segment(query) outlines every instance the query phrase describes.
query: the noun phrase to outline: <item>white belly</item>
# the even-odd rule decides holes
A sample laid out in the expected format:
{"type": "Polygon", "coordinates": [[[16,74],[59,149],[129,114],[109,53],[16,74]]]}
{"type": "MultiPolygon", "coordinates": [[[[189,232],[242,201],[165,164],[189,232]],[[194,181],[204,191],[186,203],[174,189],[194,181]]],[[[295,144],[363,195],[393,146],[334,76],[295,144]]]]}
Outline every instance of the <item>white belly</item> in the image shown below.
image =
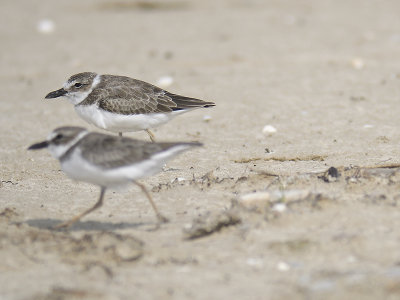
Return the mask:
{"type": "Polygon", "coordinates": [[[177,115],[187,111],[187,110],[176,111],[167,113],[158,113],[131,115],[122,115],[105,111],[98,108],[95,104],[90,106],[76,105],[75,109],[79,116],[89,123],[106,130],[114,132],[131,132],[145,130],[159,126],[169,121],[177,115]]]}
{"type": "Polygon", "coordinates": [[[81,157],[79,151],[74,151],[74,154],[67,160],[61,162],[61,168],[69,177],[75,180],[89,183],[108,188],[120,188],[125,186],[135,180],[152,175],[158,172],[161,168],[151,161],[139,163],[121,168],[108,170],[103,170],[89,163],[81,157]]]}
{"type": "Polygon", "coordinates": [[[190,145],[178,145],[167,150],[153,155],[149,158],[143,161],[138,162],[134,164],[122,166],[116,168],[104,170],[90,163],[82,158],[80,148],[74,149],[73,153],[66,159],[60,161],[62,170],[71,178],[75,180],[94,184],[100,186],[110,188],[119,188],[125,186],[133,181],[150,176],[161,171],[163,165],[170,159],[179,153],[191,147],[190,145]]]}

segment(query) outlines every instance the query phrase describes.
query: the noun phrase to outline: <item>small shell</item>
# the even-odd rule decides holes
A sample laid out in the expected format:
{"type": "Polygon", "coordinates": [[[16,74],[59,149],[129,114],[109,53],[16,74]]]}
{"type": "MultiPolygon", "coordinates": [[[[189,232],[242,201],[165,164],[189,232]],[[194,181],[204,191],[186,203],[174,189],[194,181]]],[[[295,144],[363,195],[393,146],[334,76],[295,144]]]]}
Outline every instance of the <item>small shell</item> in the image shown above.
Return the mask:
{"type": "Polygon", "coordinates": [[[181,182],[184,182],[186,179],[182,177],[178,177],[176,178],[171,180],[171,183],[174,183],[179,182],[177,183],[181,182]]]}
{"type": "Polygon", "coordinates": [[[265,134],[269,134],[276,133],[277,131],[277,130],[274,126],[270,125],[265,125],[262,130],[262,133],[265,134]]]}

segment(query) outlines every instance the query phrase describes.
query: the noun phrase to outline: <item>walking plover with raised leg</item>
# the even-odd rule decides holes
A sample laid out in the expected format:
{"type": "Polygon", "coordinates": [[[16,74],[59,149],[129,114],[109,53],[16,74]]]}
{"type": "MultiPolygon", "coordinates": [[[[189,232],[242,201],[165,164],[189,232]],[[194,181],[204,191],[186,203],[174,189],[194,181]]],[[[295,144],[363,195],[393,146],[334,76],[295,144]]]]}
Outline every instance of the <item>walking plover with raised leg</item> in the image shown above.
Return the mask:
{"type": "Polygon", "coordinates": [[[193,147],[202,145],[197,142],[168,142],[164,143],[148,142],[128,138],[93,132],[89,132],[85,129],[80,127],[61,127],[54,130],[45,141],[31,145],[28,149],[32,150],[48,148],[53,157],[59,160],[62,170],[70,177],[75,180],[91,183],[100,186],[101,190],[99,199],[94,206],[69,220],[56,226],[55,228],[68,227],[96,209],[102,206],[104,195],[107,188],[125,186],[130,183],[134,183],[141,188],[148,199],[158,218],[158,224],[168,220],[160,214],[150,194],[142,183],[136,180],[150,176],[160,171],[165,163],[180,153],[193,147]]]}

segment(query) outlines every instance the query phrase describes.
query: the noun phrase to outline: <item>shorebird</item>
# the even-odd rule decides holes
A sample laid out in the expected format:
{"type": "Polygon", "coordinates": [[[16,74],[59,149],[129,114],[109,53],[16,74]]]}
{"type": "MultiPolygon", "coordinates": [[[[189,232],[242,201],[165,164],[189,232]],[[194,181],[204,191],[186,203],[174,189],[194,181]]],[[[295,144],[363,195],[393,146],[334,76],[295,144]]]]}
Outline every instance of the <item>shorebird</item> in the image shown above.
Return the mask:
{"type": "Polygon", "coordinates": [[[166,123],[178,115],[198,108],[215,106],[215,103],[179,95],[174,94],[146,82],[124,76],[108,75],[102,75],[92,72],[83,72],[72,76],[64,83],[63,87],[46,95],[46,99],[56,98],[62,96],[66,97],[74,106],[79,116],[89,123],[101,128],[113,132],[118,132],[121,137],[123,132],[146,131],[152,141],[156,141],[154,135],[150,129],[166,123]]]}
{"type": "Polygon", "coordinates": [[[58,225],[54,228],[68,227],[86,215],[102,206],[106,189],[118,187],[133,183],[140,187],[146,196],[155,212],[159,223],[166,222],[167,218],[160,214],[150,194],[144,185],[136,180],[150,176],[160,171],[165,162],[171,159],[180,153],[193,147],[202,145],[197,142],[188,143],[182,142],[174,142],[165,143],[147,142],[128,138],[93,132],[89,132],[85,129],[80,127],[61,127],[54,130],[45,141],[31,145],[28,150],[48,148],[53,157],[59,160],[62,170],[72,179],[97,185],[101,188],[100,197],[94,206],[69,220],[58,225]]]}

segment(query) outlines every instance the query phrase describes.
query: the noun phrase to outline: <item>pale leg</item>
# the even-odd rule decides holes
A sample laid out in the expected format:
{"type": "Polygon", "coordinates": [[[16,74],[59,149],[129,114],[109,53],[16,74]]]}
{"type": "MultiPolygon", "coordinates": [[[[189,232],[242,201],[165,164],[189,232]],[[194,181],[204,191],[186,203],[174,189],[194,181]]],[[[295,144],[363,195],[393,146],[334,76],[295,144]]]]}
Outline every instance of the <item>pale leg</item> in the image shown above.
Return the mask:
{"type": "Polygon", "coordinates": [[[150,138],[152,142],[153,142],[157,141],[155,139],[155,135],[148,129],[144,130],[146,131],[150,138]]]}
{"type": "Polygon", "coordinates": [[[168,219],[159,213],[159,212],[150,194],[147,190],[145,186],[142,184],[135,181],[133,182],[140,187],[145,195],[146,195],[152,207],[155,212],[159,223],[164,223],[168,222],[168,219]]]}
{"type": "Polygon", "coordinates": [[[83,217],[93,211],[102,206],[103,202],[103,200],[106,188],[102,187],[101,186],[101,191],[99,199],[93,207],[74,217],[68,221],[62,223],[53,227],[56,229],[65,228],[70,226],[81,219],[83,217]]]}

